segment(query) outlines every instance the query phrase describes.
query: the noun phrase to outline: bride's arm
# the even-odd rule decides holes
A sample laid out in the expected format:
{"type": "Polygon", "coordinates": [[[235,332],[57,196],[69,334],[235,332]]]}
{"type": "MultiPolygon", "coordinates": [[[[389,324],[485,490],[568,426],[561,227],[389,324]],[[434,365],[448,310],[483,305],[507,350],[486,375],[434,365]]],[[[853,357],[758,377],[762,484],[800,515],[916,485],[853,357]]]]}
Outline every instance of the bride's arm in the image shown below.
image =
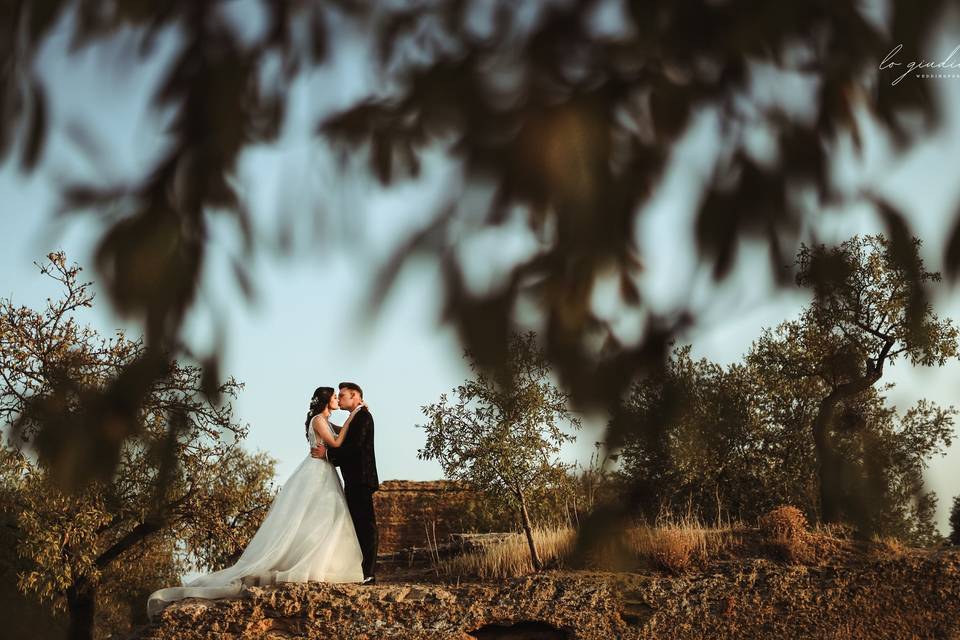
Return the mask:
{"type": "MultiPolygon", "coordinates": [[[[346,423],[344,425],[340,425],[328,419],[327,421],[330,425],[334,429],[335,433],[339,433],[346,423]]],[[[352,412],[348,418],[348,420],[361,408],[368,407],[367,402],[362,402],[360,406],[352,412]]]]}
{"type": "Polygon", "coordinates": [[[335,437],[326,429],[317,428],[324,420],[323,416],[319,415],[315,416],[312,422],[312,425],[317,436],[327,447],[334,448],[339,448],[347,434],[349,426],[353,418],[356,414],[358,410],[354,410],[344,423],[335,437]]]}

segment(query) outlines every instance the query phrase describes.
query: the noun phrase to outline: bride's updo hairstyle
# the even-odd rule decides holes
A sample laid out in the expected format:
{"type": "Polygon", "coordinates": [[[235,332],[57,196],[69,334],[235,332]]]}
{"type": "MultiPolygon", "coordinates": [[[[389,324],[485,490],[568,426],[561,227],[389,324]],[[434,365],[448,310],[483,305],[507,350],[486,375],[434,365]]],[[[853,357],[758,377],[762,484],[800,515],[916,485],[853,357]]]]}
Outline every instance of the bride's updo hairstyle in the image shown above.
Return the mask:
{"type": "Polygon", "coordinates": [[[333,387],[318,387],[315,390],[311,399],[305,423],[305,435],[309,441],[310,424],[313,417],[323,412],[329,403],[331,398],[335,391],[333,387]]]}

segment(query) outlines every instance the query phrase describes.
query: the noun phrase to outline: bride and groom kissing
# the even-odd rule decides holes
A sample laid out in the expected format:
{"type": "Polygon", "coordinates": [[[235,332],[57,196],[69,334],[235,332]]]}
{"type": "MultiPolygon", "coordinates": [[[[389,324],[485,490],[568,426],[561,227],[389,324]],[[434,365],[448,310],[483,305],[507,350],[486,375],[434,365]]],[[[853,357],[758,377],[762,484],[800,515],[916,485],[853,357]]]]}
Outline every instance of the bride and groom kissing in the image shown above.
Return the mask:
{"type": "Polygon", "coordinates": [[[184,586],[161,589],[151,594],[146,605],[151,618],[172,602],[186,597],[219,598],[238,595],[244,586],[261,586],[283,582],[303,582],[307,581],[373,583],[378,542],[378,534],[372,496],[379,486],[374,449],[374,420],[364,400],[361,388],[354,382],[339,383],[339,393],[331,387],[319,387],[313,392],[305,423],[306,438],[310,444],[310,453],[295,470],[276,496],[260,526],[234,565],[193,579],[184,586]],[[328,419],[337,408],[351,412],[341,427],[328,419]],[[340,484],[335,465],[340,467],[344,485],[340,484]]]}

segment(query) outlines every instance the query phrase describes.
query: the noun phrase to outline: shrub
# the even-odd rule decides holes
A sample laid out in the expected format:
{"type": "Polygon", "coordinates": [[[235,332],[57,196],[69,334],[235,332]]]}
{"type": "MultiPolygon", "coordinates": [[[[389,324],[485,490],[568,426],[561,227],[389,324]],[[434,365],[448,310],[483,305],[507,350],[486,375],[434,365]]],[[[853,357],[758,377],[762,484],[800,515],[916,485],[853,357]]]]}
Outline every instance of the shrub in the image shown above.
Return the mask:
{"type": "Polygon", "coordinates": [[[810,533],[806,517],[798,508],[791,506],[782,506],[774,509],[760,518],[759,523],[759,528],[769,547],[777,557],[788,562],[799,562],[809,558],[810,554],[809,541],[810,533]]]}
{"type": "Polygon", "coordinates": [[[806,517],[798,508],[791,506],[781,506],[772,510],[760,518],[759,525],[762,533],[770,539],[781,538],[789,538],[801,540],[805,539],[809,532],[809,528],[806,517]]]}

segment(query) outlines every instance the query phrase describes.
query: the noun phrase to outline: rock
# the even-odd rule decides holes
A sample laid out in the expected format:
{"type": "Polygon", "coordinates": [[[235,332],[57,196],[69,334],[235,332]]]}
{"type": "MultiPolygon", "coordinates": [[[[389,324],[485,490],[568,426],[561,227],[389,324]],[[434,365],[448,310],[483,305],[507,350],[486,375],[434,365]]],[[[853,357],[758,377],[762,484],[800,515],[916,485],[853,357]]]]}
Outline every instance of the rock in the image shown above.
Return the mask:
{"type": "Polygon", "coordinates": [[[528,638],[593,640],[673,638],[678,639],[845,638],[860,640],[879,638],[952,638],[960,634],[960,551],[918,553],[905,558],[827,567],[799,567],[758,559],[732,561],[703,573],[679,576],[560,571],[491,583],[449,584],[403,583],[366,586],[313,583],[247,588],[239,599],[210,601],[186,600],[169,606],[153,624],[138,631],[136,640],[228,640],[253,638],[450,640],[528,638]]]}

